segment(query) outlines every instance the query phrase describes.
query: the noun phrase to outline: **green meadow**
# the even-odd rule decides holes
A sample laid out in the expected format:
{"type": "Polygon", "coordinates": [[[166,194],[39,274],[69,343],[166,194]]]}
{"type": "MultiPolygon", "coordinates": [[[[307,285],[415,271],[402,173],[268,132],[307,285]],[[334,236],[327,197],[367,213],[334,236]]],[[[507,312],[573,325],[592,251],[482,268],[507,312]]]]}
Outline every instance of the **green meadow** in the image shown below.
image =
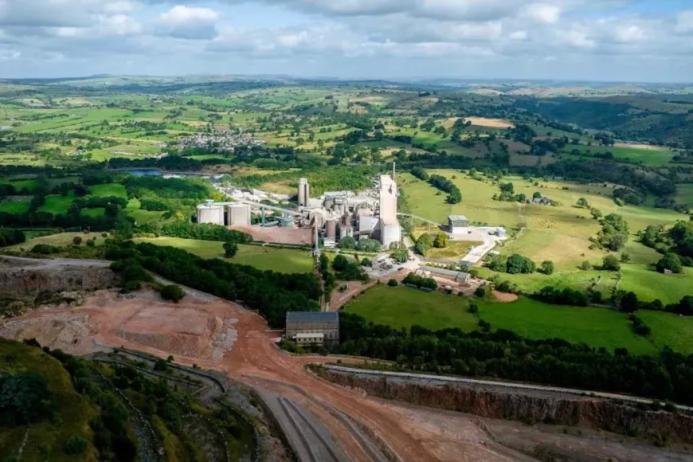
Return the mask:
{"type": "MultiPolygon", "coordinates": [[[[266,246],[247,245],[241,244],[236,255],[229,262],[251,266],[263,270],[269,270],[286,273],[303,273],[313,271],[313,261],[310,252],[305,250],[281,248],[266,246]]],[[[179,248],[204,258],[224,258],[223,242],[166,237],[158,237],[156,238],[135,238],[135,242],[147,242],[152,244],[179,248]]]]}
{"type": "Polygon", "coordinates": [[[436,292],[426,292],[403,286],[394,288],[383,285],[377,285],[354,299],[345,306],[344,311],[357,314],[374,323],[388,325],[395,328],[407,328],[416,325],[435,330],[456,327],[466,331],[477,330],[477,318],[467,311],[471,301],[479,306],[478,317],[490,323],[492,329],[505,329],[531,339],[542,339],[559,338],[572,343],[583,343],[596,348],[605,348],[612,351],[618,348],[625,348],[633,354],[653,354],[666,346],[683,353],[693,353],[693,318],[680,317],[666,313],[640,310],[636,314],[652,329],[652,333],[646,337],[636,335],[626,314],[607,308],[551,305],[523,297],[512,303],[506,303],[455,296],[436,292]]]}
{"type": "Polygon", "coordinates": [[[501,279],[515,282],[523,291],[532,292],[546,285],[565,286],[584,289],[594,284],[606,295],[615,287],[633,290],[644,300],[658,298],[666,303],[676,302],[693,287],[693,272],[687,271],[682,275],[664,276],[653,270],[652,265],[662,256],[638,243],[636,233],[651,224],[671,225],[678,220],[688,220],[687,215],[668,209],[640,206],[618,206],[611,197],[612,188],[600,184],[582,184],[560,181],[529,180],[514,176],[504,177],[501,182],[513,182],[515,193],[524,193],[530,198],[535,191],[553,200],[556,206],[533,205],[493,200],[493,195],[499,192],[498,183],[486,178],[474,179],[465,171],[440,169],[429,172],[447,177],[459,187],[463,196],[461,204],[446,204],[446,194],[407,173],[399,174],[399,180],[413,214],[444,224],[449,214],[464,214],[475,224],[504,226],[509,232],[509,239],[496,249],[503,255],[517,253],[527,256],[538,264],[545,260],[553,261],[557,271],[549,277],[537,273],[529,275],[512,275],[491,272],[483,267],[479,272],[484,278],[497,274],[501,279]],[[575,205],[579,198],[585,198],[591,206],[600,210],[603,214],[618,213],[629,223],[631,237],[623,252],[631,258],[630,263],[624,264],[620,279],[617,273],[578,269],[583,260],[596,267],[607,253],[593,246],[590,240],[600,229],[599,223],[592,218],[589,210],[575,205]]]}

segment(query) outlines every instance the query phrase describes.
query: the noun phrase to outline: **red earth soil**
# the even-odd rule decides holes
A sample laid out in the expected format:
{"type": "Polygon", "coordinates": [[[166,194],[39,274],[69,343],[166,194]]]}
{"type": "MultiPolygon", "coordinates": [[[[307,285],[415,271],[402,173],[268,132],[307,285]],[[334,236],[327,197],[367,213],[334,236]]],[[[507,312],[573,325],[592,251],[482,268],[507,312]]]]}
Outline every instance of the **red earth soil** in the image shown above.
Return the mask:
{"type": "Polygon", "coordinates": [[[307,371],[305,365],[312,363],[336,362],[335,358],[320,356],[295,356],[281,350],[275,345],[279,332],[270,330],[261,316],[238,305],[191,289],[179,304],[162,301],[154,291],[141,291],[127,296],[104,290],[95,293],[80,307],[56,307],[39,309],[0,324],[0,335],[9,338],[36,338],[44,345],[78,354],[122,346],[162,357],[173,355],[176,362],[226,372],[230,378],[255,388],[268,390],[299,402],[313,413],[332,433],[351,460],[366,461],[370,458],[359,441],[336,414],[341,412],[371,431],[402,461],[507,461],[516,459],[506,455],[507,451],[495,444],[473,419],[465,415],[415,407],[366,396],[363,391],[341,387],[319,378],[307,371]]]}

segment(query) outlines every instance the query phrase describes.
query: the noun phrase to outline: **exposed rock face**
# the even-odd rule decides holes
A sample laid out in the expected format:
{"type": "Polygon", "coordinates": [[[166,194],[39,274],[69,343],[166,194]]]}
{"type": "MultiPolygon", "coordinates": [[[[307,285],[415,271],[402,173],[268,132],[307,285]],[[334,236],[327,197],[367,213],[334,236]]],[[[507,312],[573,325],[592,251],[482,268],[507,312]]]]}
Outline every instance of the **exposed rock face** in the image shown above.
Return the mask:
{"type": "Polygon", "coordinates": [[[652,409],[644,405],[602,398],[574,395],[555,392],[512,389],[492,386],[460,383],[447,383],[425,379],[379,376],[341,371],[325,368],[315,368],[318,375],[341,385],[361,389],[372,395],[384,398],[404,401],[419,405],[458,411],[486,417],[526,422],[588,427],[627,435],[659,439],[664,438],[677,440],[686,443],[693,443],[693,415],[652,409]]]}
{"type": "Polygon", "coordinates": [[[0,296],[6,296],[14,298],[32,295],[45,291],[93,290],[113,286],[116,282],[116,275],[109,267],[109,263],[95,260],[78,260],[64,259],[46,260],[9,257],[2,256],[0,260],[0,296]]]}

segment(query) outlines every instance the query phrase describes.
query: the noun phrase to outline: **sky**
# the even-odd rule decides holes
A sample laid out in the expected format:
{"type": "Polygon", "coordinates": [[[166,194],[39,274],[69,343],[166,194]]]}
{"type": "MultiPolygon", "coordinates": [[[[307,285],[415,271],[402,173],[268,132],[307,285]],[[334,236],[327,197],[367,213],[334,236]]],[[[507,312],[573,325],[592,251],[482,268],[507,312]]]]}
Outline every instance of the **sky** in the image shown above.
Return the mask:
{"type": "Polygon", "coordinates": [[[235,0],[0,0],[0,78],[46,78],[110,74],[147,75],[248,75],[269,74],[350,79],[548,79],[580,81],[693,82],[693,0],[235,0]]]}

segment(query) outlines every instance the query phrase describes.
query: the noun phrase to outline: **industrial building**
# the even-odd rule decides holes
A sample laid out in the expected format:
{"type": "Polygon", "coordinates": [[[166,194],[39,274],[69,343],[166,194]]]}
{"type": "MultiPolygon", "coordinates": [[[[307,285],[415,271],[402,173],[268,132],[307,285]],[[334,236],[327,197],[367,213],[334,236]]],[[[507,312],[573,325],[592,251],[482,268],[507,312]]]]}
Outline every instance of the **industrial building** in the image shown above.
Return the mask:
{"type": "Polygon", "coordinates": [[[213,224],[225,226],[250,225],[251,221],[251,209],[249,205],[240,203],[217,203],[210,200],[197,206],[197,222],[203,224],[213,224]]]}
{"type": "Polygon", "coordinates": [[[309,205],[310,195],[310,188],[307,178],[300,178],[298,188],[297,201],[299,207],[305,207],[309,205]]]}
{"type": "Polygon", "coordinates": [[[449,232],[452,234],[458,234],[465,233],[470,225],[470,222],[465,215],[449,215],[448,219],[449,232]]]}
{"type": "Polygon", "coordinates": [[[379,183],[379,215],[380,219],[379,222],[380,240],[384,247],[389,248],[391,244],[400,242],[401,238],[401,228],[397,216],[397,208],[398,192],[396,183],[393,176],[387,175],[381,175],[379,183]]]}
{"type": "Polygon", "coordinates": [[[306,178],[299,178],[296,207],[292,207],[285,198],[279,198],[274,195],[260,191],[229,187],[219,188],[226,194],[230,195],[235,202],[219,202],[207,201],[197,207],[197,223],[209,223],[227,226],[251,226],[251,212],[260,215],[263,227],[276,226],[282,227],[315,228],[325,247],[334,247],[345,238],[378,240],[386,248],[401,241],[402,234],[397,215],[398,190],[393,168],[392,175],[384,174],[373,180],[371,188],[361,192],[345,191],[327,191],[317,198],[310,197],[310,184],[306,178]],[[272,216],[269,221],[265,221],[265,214],[268,210],[272,216]]]}
{"type": "Polygon", "coordinates": [[[305,312],[291,311],[286,313],[286,320],[285,337],[299,344],[317,344],[324,345],[334,344],[339,342],[339,313],[335,312],[305,312]]]}

